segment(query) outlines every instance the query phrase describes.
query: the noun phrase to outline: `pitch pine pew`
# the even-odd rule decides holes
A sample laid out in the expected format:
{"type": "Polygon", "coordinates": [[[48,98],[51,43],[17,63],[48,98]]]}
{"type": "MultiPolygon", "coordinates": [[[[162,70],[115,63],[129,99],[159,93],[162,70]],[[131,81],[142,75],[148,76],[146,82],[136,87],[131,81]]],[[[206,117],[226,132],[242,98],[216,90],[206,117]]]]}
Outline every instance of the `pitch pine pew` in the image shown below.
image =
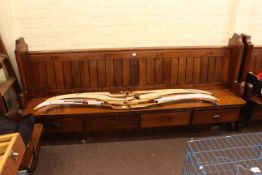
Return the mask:
{"type": "Polygon", "coordinates": [[[243,86],[237,83],[242,57],[244,46],[240,35],[234,34],[230,40],[228,46],[208,47],[181,47],[147,48],[103,49],[77,50],[37,51],[28,51],[28,47],[23,38],[17,39],[15,52],[22,86],[21,102],[26,113],[33,113],[38,121],[44,123],[47,132],[90,132],[127,129],[128,130],[154,127],[177,126],[183,126],[234,122],[238,120],[240,109],[246,102],[239,97],[243,91],[243,86]],[[38,111],[34,111],[33,108],[48,97],[60,94],[93,91],[105,91],[116,92],[124,90],[159,89],[162,88],[194,88],[211,90],[215,96],[219,98],[219,102],[216,106],[205,103],[178,103],[142,109],[123,110],[119,110],[100,108],[83,108],[77,107],[56,109],[44,112],[38,111]]]}
{"type": "Polygon", "coordinates": [[[241,81],[245,81],[246,83],[245,98],[247,101],[247,105],[245,109],[245,114],[244,116],[246,120],[253,122],[262,121],[262,109],[261,88],[261,81],[260,81],[256,78],[256,74],[262,71],[262,46],[253,45],[250,35],[242,34],[242,36],[244,44],[244,51],[240,74],[239,79],[241,81]]]}

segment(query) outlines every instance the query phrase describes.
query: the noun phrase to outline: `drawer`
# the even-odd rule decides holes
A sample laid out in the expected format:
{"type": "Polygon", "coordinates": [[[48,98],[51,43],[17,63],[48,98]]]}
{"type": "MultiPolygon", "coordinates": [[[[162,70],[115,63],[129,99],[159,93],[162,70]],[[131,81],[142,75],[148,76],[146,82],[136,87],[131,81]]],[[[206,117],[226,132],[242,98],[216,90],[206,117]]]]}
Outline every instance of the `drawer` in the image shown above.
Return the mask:
{"type": "Polygon", "coordinates": [[[250,119],[252,121],[262,121],[262,109],[258,107],[257,106],[254,110],[250,119]]]}
{"type": "Polygon", "coordinates": [[[101,131],[110,130],[129,129],[133,129],[138,128],[139,124],[139,120],[138,116],[132,115],[116,115],[114,116],[99,116],[92,118],[85,119],[84,124],[85,131],[101,131]]]}
{"type": "Polygon", "coordinates": [[[20,164],[23,158],[24,153],[26,148],[23,141],[21,136],[18,136],[11,150],[13,150],[12,151],[11,155],[7,158],[5,163],[4,168],[1,174],[3,175],[8,174],[16,174],[18,169],[19,169],[20,164]],[[14,155],[15,154],[17,155],[14,155]]]}
{"type": "Polygon", "coordinates": [[[190,112],[167,112],[163,113],[159,113],[143,114],[141,116],[140,127],[142,128],[155,127],[172,126],[185,125],[189,125],[190,121],[190,112]]]}
{"type": "Polygon", "coordinates": [[[221,109],[211,110],[195,111],[194,114],[192,123],[193,125],[206,124],[224,123],[229,122],[233,122],[238,120],[239,118],[240,110],[239,108],[235,108],[233,109],[221,109]]]}
{"type": "Polygon", "coordinates": [[[54,132],[82,132],[83,130],[82,123],[82,119],[80,118],[55,118],[51,119],[42,119],[37,121],[41,122],[44,126],[45,130],[45,132],[49,133],[54,132]]]}

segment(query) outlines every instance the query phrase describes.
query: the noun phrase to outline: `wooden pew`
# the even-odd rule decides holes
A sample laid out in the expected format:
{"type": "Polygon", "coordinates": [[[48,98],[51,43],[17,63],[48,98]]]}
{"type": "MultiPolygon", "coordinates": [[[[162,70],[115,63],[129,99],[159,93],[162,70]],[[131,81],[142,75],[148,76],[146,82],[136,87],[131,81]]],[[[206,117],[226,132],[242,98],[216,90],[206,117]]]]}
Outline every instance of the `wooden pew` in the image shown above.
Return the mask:
{"type": "Polygon", "coordinates": [[[113,130],[129,130],[170,126],[191,126],[207,124],[228,123],[238,121],[240,109],[246,102],[238,96],[242,96],[244,86],[236,82],[238,78],[244,47],[241,36],[235,33],[230,40],[228,46],[206,47],[180,47],[146,48],[102,49],[78,50],[34,51],[28,51],[28,47],[23,38],[17,39],[15,52],[22,86],[21,102],[26,113],[33,113],[38,121],[44,124],[47,133],[82,132],[95,132],[113,130]],[[214,105],[194,102],[188,103],[177,103],[142,109],[122,110],[99,108],[82,107],[60,108],[44,112],[32,110],[35,106],[42,102],[48,97],[60,94],[93,91],[102,91],[117,92],[125,90],[160,89],[163,88],[189,88],[206,89],[213,93],[219,100],[218,105],[214,105]]]}
{"type": "Polygon", "coordinates": [[[245,81],[246,85],[244,98],[247,100],[247,104],[245,108],[245,111],[244,116],[245,122],[249,121],[253,123],[257,123],[257,121],[262,121],[262,103],[261,88],[262,82],[256,78],[256,74],[262,71],[262,46],[254,45],[253,44],[249,35],[243,34],[242,35],[243,41],[245,46],[244,49],[243,62],[241,68],[241,73],[239,77],[240,82],[241,81],[245,81]]]}

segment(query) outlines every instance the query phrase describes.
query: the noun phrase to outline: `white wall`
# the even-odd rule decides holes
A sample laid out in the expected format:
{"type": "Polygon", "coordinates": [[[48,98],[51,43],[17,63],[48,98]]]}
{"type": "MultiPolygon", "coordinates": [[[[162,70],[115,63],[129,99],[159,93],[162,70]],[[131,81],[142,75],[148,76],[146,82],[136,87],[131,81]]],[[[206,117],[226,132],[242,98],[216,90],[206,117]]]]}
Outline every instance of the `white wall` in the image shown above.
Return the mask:
{"type": "Polygon", "coordinates": [[[234,0],[141,0],[51,0],[8,0],[13,22],[17,29],[16,35],[24,36],[29,45],[31,50],[46,49],[96,48],[109,47],[151,46],[197,45],[222,45],[227,43],[232,10],[234,7],[234,0]]]}
{"type": "Polygon", "coordinates": [[[15,33],[15,29],[12,18],[11,13],[10,15],[11,10],[9,9],[9,5],[6,0],[0,0],[0,34],[4,42],[7,49],[8,53],[11,58],[11,62],[14,68],[17,75],[18,75],[17,65],[15,59],[14,53],[15,47],[15,38],[16,40],[15,33]]]}
{"type": "Polygon", "coordinates": [[[249,31],[247,32],[252,36],[252,40],[254,44],[258,45],[262,45],[262,1],[260,0],[253,0],[252,9],[250,15],[249,31]]]}
{"type": "Polygon", "coordinates": [[[262,44],[262,19],[262,0],[0,0],[0,32],[9,51],[12,60],[14,60],[13,53],[16,38],[23,36],[28,44],[30,50],[76,49],[87,48],[108,48],[121,47],[180,46],[185,45],[189,46],[196,45],[226,45],[233,32],[243,32],[251,34],[255,43],[262,44]]]}

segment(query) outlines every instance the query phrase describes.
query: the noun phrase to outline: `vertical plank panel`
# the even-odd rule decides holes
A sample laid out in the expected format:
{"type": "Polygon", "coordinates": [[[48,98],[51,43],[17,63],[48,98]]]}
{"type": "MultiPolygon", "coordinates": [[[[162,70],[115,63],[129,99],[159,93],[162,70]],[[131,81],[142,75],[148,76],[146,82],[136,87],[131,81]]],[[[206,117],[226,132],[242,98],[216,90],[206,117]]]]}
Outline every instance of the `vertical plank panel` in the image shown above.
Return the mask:
{"type": "Polygon", "coordinates": [[[201,58],[195,58],[194,60],[194,64],[193,79],[194,84],[195,83],[199,83],[200,82],[201,70],[201,58]]]}
{"type": "Polygon", "coordinates": [[[256,56],[255,58],[256,62],[255,60],[254,74],[256,74],[261,71],[261,65],[262,59],[258,56],[256,56]]]}
{"type": "Polygon", "coordinates": [[[151,85],[154,84],[155,74],[155,60],[152,58],[147,58],[147,74],[146,72],[147,78],[147,84],[151,85]]]}
{"type": "Polygon", "coordinates": [[[98,81],[97,78],[97,73],[98,75],[97,70],[97,64],[96,60],[90,60],[89,63],[89,75],[90,83],[89,83],[91,88],[97,88],[98,81]]]}
{"type": "Polygon", "coordinates": [[[227,57],[223,57],[222,60],[222,64],[223,72],[222,70],[223,77],[223,81],[227,81],[229,77],[228,74],[229,69],[228,71],[229,67],[229,59],[231,58],[227,57]]]}
{"type": "Polygon", "coordinates": [[[98,75],[97,73],[98,77],[98,86],[101,87],[105,87],[106,83],[106,64],[105,59],[103,59],[99,60],[101,59],[97,60],[97,69],[98,75]]]}
{"type": "Polygon", "coordinates": [[[171,62],[170,58],[163,58],[163,82],[166,84],[170,84],[171,78],[171,62]]]}
{"type": "Polygon", "coordinates": [[[80,62],[78,61],[73,61],[72,64],[72,73],[73,87],[78,88],[82,87],[81,86],[81,79],[80,66],[80,62]]]}
{"type": "Polygon", "coordinates": [[[56,81],[55,76],[54,63],[52,62],[48,62],[50,63],[46,63],[47,77],[48,90],[49,89],[56,89],[56,81]]]}
{"type": "Polygon", "coordinates": [[[262,71],[262,51],[260,49],[259,51],[259,57],[258,55],[259,63],[259,69],[257,73],[256,74],[262,71]]]}
{"type": "Polygon", "coordinates": [[[262,56],[260,51],[259,54],[258,54],[256,63],[257,69],[255,73],[256,74],[260,72],[261,70],[262,60],[262,56]]]}
{"type": "Polygon", "coordinates": [[[130,62],[130,84],[133,86],[135,86],[139,84],[139,60],[137,59],[131,59],[130,62]]]}
{"type": "Polygon", "coordinates": [[[186,59],[185,57],[181,57],[180,59],[179,57],[179,64],[178,79],[178,84],[184,84],[186,79],[186,59]]]}
{"type": "Polygon", "coordinates": [[[200,82],[203,83],[207,82],[208,78],[208,58],[206,57],[202,57],[201,60],[201,71],[200,82]]]}
{"type": "Polygon", "coordinates": [[[38,65],[39,71],[39,83],[40,89],[46,89],[47,87],[47,72],[45,63],[39,63],[39,67],[38,65]]]}
{"type": "Polygon", "coordinates": [[[214,61],[216,61],[215,57],[209,57],[208,60],[208,81],[210,82],[214,82],[215,78],[215,66],[216,62],[214,61]]]}
{"type": "Polygon", "coordinates": [[[155,84],[159,85],[163,83],[163,69],[162,71],[163,66],[162,62],[162,58],[155,58],[155,84]]]}
{"type": "Polygon", "coordinates": [[[81,70],[82,74],[82,87],[87,88],[89,87],[89,79],[90,81],[89,74],[89,65],[88,61],[82,61],[81,68],[82,66],[81,70]]]}
{"type": "Polygon", "coordinates": [[[62,63],[60,62],[54,62],[55,73],[55,77],[58,90],[59,89],[64,89],[64,83],[63,70],[62,63]]]}
{"type": "Polygon", "coordinates": [[[116,59],[113,61],[114,69],[114,82],[115,86],[122,86],[123,84],[123,68],[122,59],[116,59]]]}
{"type": "Polygon", "coordinates": [[[106,59],[106,84],[108,87],[112,87],[114,84],[114,75],[113,64],[113,60],[111,59],[106,59]]]}
{"type": "Polygon", "coordinates": [[[123,85],[125,86],[129,86],[130,84],[130,59],[124,59],[122,60],[123,62],[123,85]]]}
{"type": "Polygon", "coordinates": [[[171,58],[171,84],[177,84],[178,74],[178,58],[171,58]]]}
{"type": "MultiPolygon", "coordinates": [[[[251,70],[253,71],[250,71],[254,73],[255,67],[256,57],[253,53],[252,57],[253,63],[252,61],[251,70]]],[[[254,52],[254,51],[253,50],[253,52],[254,52]]]]}
{"type": "Polygon", "coordinates": [[[147,67],[146,59],[140,58],[139,61],[139,85],[141,86],[145,86],[146,84],[146,75],[147,69],[146,65],[147,67]]]}
{"type": "Polygon", "coordinates": [[[193,83],[193,76],[194,62],[194,58],[187,58],[186,69],[186,83],[193,83]]]}
{"type": "Polygon", "coordinates": [[[39,65],[38,63],[34,63],[32,67],[33,67],[33,76],[32,74],[33,82],[34,96],[38,96],[39,92],[39,83],[40,85],[39,80],[39,72],[38,74],[39,70],[39,65]]]}
{"type": "Polygon", "coordinates": [[[63,62],[64,81],[65,85],[64,83],[65,88],[71,88],[73,87],[72,83],[73,85],[72,78],[73,80],[72,73],[72,69],[71,62],[70,62],[64,61],[66,62],[63,62]]]}
{"type": "Polygon", "coordinates": [[[222,66],[222,57],[216,57],[216,61],[215,72],[215,80],[216,82],[220,82],[222,79],[222,74],[221,74],[223,69],[222,66]]]}

